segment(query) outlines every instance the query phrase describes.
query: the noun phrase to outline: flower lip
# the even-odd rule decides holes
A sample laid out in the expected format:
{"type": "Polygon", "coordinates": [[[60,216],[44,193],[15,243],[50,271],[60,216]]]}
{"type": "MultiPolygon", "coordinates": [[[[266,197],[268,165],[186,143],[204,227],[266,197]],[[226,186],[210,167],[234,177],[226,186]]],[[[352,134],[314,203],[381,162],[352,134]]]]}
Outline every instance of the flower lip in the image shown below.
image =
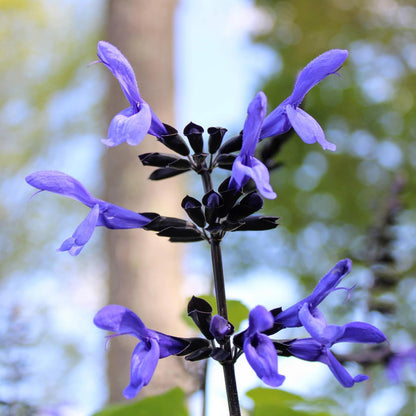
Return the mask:
{"type": "MultiPolygon", "coordinates": [[[[277,353],[272,341],[262,332],[274,326],[273,314],[263,306],[259,305],[250,311],[249,318],[249,326],[247,330],[236,336],[239,338],[238,344],[243,337],[243,348],[247,361],[261,380],[270,386],[277,387],[283,383],[285,377],[278,373],[277,353]]],[[[236,337],[234,337],[234,342],[236,345],[236,337]]]]}

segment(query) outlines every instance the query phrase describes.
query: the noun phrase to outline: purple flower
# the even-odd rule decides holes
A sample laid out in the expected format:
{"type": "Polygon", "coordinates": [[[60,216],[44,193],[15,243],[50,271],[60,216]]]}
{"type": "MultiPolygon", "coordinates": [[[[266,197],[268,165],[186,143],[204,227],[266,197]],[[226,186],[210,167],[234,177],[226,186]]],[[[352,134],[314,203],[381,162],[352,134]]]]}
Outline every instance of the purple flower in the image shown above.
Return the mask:
{"type": "Polygon", "coordinates": [[[292,127],[303,141],[309,144],[317,142],[321,145],[323,149],[328,149],[334,151],[336,148],[335,144],[328,142],[321,127],[317,121],[299,107],[302,101],[309,90],[329,75],[335,74],[347,58],[348,54],[347,50],[334,49],[325,52],[313,60],[302,70],[297,79],[292,94],[277,107],[265,118],[260,135],[260,140],[268,137],[285,133],[292,127]]]}
{"type": "Polygon", "coordinates": [[[250,103],[247,112],[248,114],[244,126],[242,137],[242,148],[239,155],[235,160],[232,167],[232,173],[229,185],[229,189],[239,190],[248,182],[250,178],[253,179],[260,193],[266,198],[272,199],[277,197],[269,182],[270,178],[268,169],[264,164],[254,157],[255,150],[258,142],[263,121],[265,116],[267,104],[267,98],[263,92],[259,92],[250,103]]]}
{"type": "Polygon", "coordinates": [[[86,190],[80,182],[70,176],[58,171],[39,171],[31,174],[26,177],[26,182],[30,185],[42,191],[48,191],[62,195],[79,201],[91,208],[90,212],[77,228],[71,237],[65,240],[58,251],[67,251],[74,256],[78,255],[86,243],[89,241],[96,226],[104,226],[110,229],[118,229],[141,228],[150,222],[150,219],[127,209],[117,206],[94,197],[86,190]]]}
{"type": "Polygon", "coordinates": [[[386,368],[386,372],[389,380],[395,383],[399,383],[403,381],[405,369],[407,365],[411,366],[414,372],[416,369],[416,348],[414,345],[413,347],[396,352],[393,352],[390,356],[387,362],[386,368]]]}
{"type": "Polygon", "coordinates": [[[141,97],[133,70],[129,62],[117,48],[108,42],[100,41],[97,48],[98,62],[102,62],[113,74],[119,82],[124,94],[131,105],[119,113],[112,119],[109,127],[107,139],[101,141],[108,146],[116,146],[126,141],[130,145],[138,145],[144,138],[148,134],[158,137],[167,133],[166,129],[150,107],[141,97]]]}
{"type": "Polygon", "coordinates": [[[303,326],[299,317],[299,312],[305,303],[307,304],[311,312],[314,313],[314,311],[321,302],[332,292],[336,290],[343,289],[348,291],[352,290],[343,287],[337,288],[337,286],[344,277],[350,272],[352,264],[351,259],[345,259],[338,262],[335,267],[330,270],[319,282],[311,294],[299,302],[278,314],[275,318],[275,321],[285,327],[296,327],[303,326]]]}
{"type": "Polygon", "coordinates": [[[100,310],[94,317],[94,324],[98,327],[105,330],[116,332],[113,336],[124,335],[130,335],[134,336],[140,340],[132,353],[131,362],[131,374],[130,383],[123,392],[124,397],[128,399],[134,398],[143,387],[149,384],[157,365],[159,359],[164,358],[168,356],[177,354],[184,350],[189,344],[186,340],[166,335],[147,328],[137,315],[130,310],[122,306],[116,305],[108,305],[100,310]]]}
{"type": "Polygon", "coordinates": [[[244,340],[243,347],[247,360],[260,379],[265,383],[271,386],[276,387],[280,386],[286,378],[278,373],[277,353],[273,343],[266,335],[261,333],[273,327],[274,323],[273,316],[267,309],[259,305],[249,312],[249,326],[244,335],[244,340]]]}
{"type": "Polygon", "coordinates": [[[209,330],[210,332],[219,343],[225,342],[232,334],[234,330],[234,326],[226,319],[219,315],[214,315],[211,320],[209,330]]]}
{"type": "Polygon", "coordinates": [[[345,387],[352,387],[355,383],[367,380],[368,376],[362,374],[352,377],[342,365],[337,360],[330,350],[333,345],[340,342],[371,343],[380,343],[386,340],[385,336],[380,330],[369,324],[361,322],[352,322],[341,326],[331,325],[327,325],[325,318],[318,309],[310,310],[308,303],[304,303],[299,312],[299,318],[302,324],[313,338],[302,339],[296,340],[290,345],[289,350],[293,355],[301,359],[309,361],[318,361],[326,364],[340,383],[345,387]]]}

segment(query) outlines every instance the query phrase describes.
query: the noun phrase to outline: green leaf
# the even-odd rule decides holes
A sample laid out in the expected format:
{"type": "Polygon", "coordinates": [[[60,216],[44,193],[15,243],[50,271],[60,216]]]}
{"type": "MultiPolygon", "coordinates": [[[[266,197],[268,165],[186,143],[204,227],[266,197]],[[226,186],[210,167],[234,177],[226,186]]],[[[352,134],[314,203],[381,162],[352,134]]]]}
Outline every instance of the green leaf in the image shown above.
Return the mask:
{"type": "Polygon", "coordinates": [[[254,401],[254,406],[252,416],[268,416],[273,414],[277,414],[280,416],[331,416],[331,413],[326,412],[329,405],[333,405],[334,401],[328,400],[315,399],[309,400],[298,395],[281,390],[268,389],[264,388],[256,388],[247,392],[247,396],[254,401]],[[317,408],[324,408],[324,411],[317,410],[317,408]]]}
{"type": "Polygon", "coordinates": [[[136,402],[129,404],[112,405],[94,414],[93,416],[175,416],[189,416],[185,403],[185,393],[179,388],[174,388],[166,393],[156,396],[148,397],[136,402]]]}

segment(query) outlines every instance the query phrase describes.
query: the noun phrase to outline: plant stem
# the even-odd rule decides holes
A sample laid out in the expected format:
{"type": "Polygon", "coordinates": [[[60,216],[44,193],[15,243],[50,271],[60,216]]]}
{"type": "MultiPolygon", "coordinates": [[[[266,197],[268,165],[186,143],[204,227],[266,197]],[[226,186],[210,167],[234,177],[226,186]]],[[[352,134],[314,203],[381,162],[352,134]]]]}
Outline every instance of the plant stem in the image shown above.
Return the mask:
{"type": "Polygon", "coordinates": [[[206,166],[205,161],[202,168],[202,169],[199,173],[201,176],[203,184],[204,192],[205,193],[207,193],[213,189],[212,181],[210,173],[207,167],[206,166]]]}
{"type": "MultiPolygon", "coordinates": [[[[219,315],[228,320],[225,286],[220,239],[211,236],[210,241],[212,265],[213,269],[215,296],[216,295],[217,310],[219,315]]],[[[223,368],[224,378],[228,402],[229,412],[230,416],[241,416],[234,366],[232,361],[223,363],[223,368]]],[[[202,180],[205,194],[213,189],[212,181],[210,173],[207,169],[203,169],[200,173],[202,180]]],[[[222,347],[231,354],[231,348],[230,341],[227,341],[222,347]]]]}
{"type": "MultiPolygon", "coordinates": [[[[227,309],[225,288],[220,241],[212,237],[210,241],[214,279],[214,283],[216,298],[218,314],[228,320],[228,314],[227,309]]],[[[230,416],[240,416],[240,409],[238,395],[233,362],[224,362],[223,367],[224,377],[228,402],[230,416]]],[[[228,341],[224,344],[223,348],[231,354],[231,348],[230,341],[228,341]]]]}

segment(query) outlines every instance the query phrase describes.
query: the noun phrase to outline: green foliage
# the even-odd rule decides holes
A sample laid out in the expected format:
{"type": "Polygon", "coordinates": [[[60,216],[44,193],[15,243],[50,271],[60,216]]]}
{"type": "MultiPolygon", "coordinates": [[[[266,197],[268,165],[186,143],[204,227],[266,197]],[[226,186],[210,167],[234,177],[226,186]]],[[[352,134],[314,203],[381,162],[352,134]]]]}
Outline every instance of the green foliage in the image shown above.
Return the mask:
{"type": "MultiPolygon", "coordinates": [[[[288,416],[332,416],[327,410],[323,411],[318,409],[327,409],[335,404],[333,401],[326,399],[306,399],[298,395],[283,391],[263,388],[256,388],[247,392],[247,396],[254,401],[254,407],[252,412],[252,416],[267,416],[271,415],[288,416]]],[[[337,412],[337,416],[341,416],[339,412],[337,412]]]]}
{"type": "Polygon", "coordinates": [[[144,398],[142,400],[127,404],[113,405],[106,408],[94,414],[93,416],[173,416],[188,416],[185,399],[185,393],[179,388],[175,388],[161,395],[144,398]]]}

